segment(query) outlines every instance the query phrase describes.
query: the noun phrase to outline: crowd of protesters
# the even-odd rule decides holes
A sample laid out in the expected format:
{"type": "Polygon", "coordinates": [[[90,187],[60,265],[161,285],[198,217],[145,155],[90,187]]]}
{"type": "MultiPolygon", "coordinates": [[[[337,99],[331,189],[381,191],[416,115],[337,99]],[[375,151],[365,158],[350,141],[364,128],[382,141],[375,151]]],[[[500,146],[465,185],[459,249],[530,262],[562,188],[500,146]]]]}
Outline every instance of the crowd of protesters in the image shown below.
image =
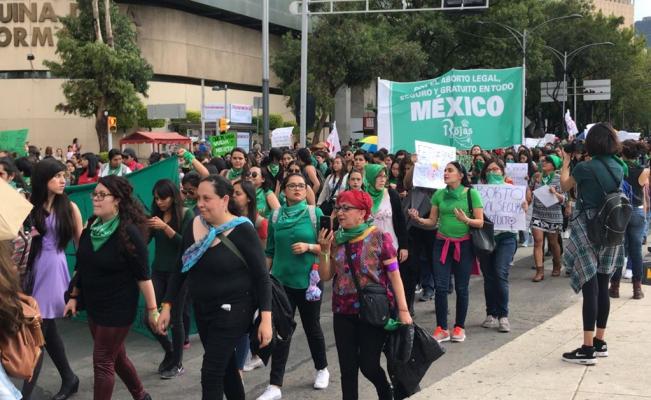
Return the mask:
{"type": "MultiPolygon", "coordinates": [[[[384,287],[394,321],[406,325],[413,323],[415,301],[434,301],[436,316],[432,337],[439,342],[468,340],[466,329],[471,274],[483,274],[486,316],[480,326],[509,333],[509,273],[517,247],[533,245],[533,283],[545,279],[544,257],[552,257],[552,277],[568,276],[575,292],[583,291],[583,346],[562,356],[565,361],[589,365],[608,354],[605,339],[610,297],[620,297],[619,285],[626,268],[631,269],[634,299],[641,299],[642,247],[648,230],[649,198],[649,150],[642,141],[619,142],[614,129],[602,123],[592,127],[585,141],[557,141],[532,150],[524,146],[487,151],[475,146],[444,167],[444,187],[438,190],[414,186],[414,166],[418,157],[403,150],[391,154],[384,149],[372,153],[349,146],[332,155],[325,148],[273,149],[266,153],[235,148],[226,156],[212,157],[206,145],[173,151],[179,161],[179,176],[150,183],[153,201],[147,214],[126,177],[144,167],[132,149],[110,150],[105,159],[83,150],[77,141],[64,150],[28,146],[26,157],[0,153],[0,178],[25,195],[34,206],[24,227],[33,238],[28,260],[19,272],[22,289],[35,298],[40,308],[46,351],[61,376],[61,388],[52,399],[65,400],[78,392],[80,381],[68,362],[55,320],[86,310],[93,342],[94,399],[111,399],[116,373],[124,382],[135,400],[150,398],[125,350],[125,338],[135,319],[140,293],[146,304],[145,322],[163,349],[158,372],[164,380],[184,374],[183,351],[189,345],[190,303],[204,350],[201,378],[202,399],[244,399],[243,374],[271,362],[269,384],[258,400],[281,399],[285,368],[291,349],[291,337],[278,341],[272,321],[272,298],[279,290],[286,296],[291,320],[298,309],[314,366],[314,389],[326,390],[330,381],[324,334],[321,325],[321,294],[327,281],[332,280],[332,309],[343,399],[357,399],[359,370],[374,385],[379,399],[394,399],[392,384],[379,361],[389,332],[362,319],[359,292],[370,283],[384,287]],[[516,162],[527,164],[526,198],[521,211],[528,214],[527,230],[495,230],[493,251],[477,252],[470,233],[485,226],[484,201],[474,184],[513,185],[505,165],[516,162]],[[619,188],[622,180],[630,185],[633,211],[623,243],[610,247],[598,247],[587,238],[586,227],[607,194],[619,188]],[[91,194],[94,215],[83,223],[79,208],[65,195],[65,186],[95,184],[91,194]],[[64,250],[71,240],[77,248],[77,264],[71,281],[64,250]],[[543,186],[557,201],[548,207],[532,193],[543,186]],[[454,291],[456,304],[453,325],[448,325],[448,296],[454,291]],[[155,244],[154,258],[149,262],[147,242],[155,244]]],[[[17,290],[17,278],[6,254],[0,254],[0,284],[7,293],[17,290]]],[[[25,381],[21,391],[9,390],[17,398],[29,399],[41,369],[42,359],[30,381],[25,381]]],[[[170,156],[153,152],[146,164],[150,165],[170,156]]],[[[0,313],[0,327],[17,323],[0,313]]],[[[0,368],[0,385],[9,382],[0,368]]],[[[11,243],[1,249],[11,253],[11,243]]]]}

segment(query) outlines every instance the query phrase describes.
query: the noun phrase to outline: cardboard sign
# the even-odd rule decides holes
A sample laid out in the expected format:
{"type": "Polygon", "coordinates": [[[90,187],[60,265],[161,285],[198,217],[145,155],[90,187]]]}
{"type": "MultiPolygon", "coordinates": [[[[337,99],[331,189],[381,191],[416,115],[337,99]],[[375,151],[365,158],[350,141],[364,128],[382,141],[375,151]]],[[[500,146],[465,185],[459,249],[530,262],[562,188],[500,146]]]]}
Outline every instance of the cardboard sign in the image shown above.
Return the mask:
{"type": "Polygon", "coordinates": [[[231,152],[236,146],[236,132],[230,132],[220,135],[214,136],[210,136],[209,138],[211,146],[212,157],[220,157],[231,152]]]}
{"type": "Polygon", "coordinates": [[[21,156],[26,156],[25,148],[25,144],[27,137],[28,133],[28,129],[21,129],[19,130],[10,130],[0,131],[0,150],[11,152],[15,152],[21,156]]]}
{"type": "Polygon", "coordinates": [[[480,192],[484,208],[484,213],[494,224],[494,229],[504,231],[515,231],[526,230],[526,213],[522,207],[526,194],[526,188],[521,186],[515,186],[504,184],[498,185],[474,185],[473,187],[480,192]]]}

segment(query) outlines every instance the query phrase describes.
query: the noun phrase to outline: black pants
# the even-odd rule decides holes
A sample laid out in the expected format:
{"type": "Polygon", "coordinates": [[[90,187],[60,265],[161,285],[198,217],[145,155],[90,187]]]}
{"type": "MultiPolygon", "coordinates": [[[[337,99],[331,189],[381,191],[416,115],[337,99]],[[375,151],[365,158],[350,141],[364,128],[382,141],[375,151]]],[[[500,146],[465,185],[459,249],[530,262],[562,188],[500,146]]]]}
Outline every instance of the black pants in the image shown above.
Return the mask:
{"type": "MultiPolygon", "coordinates": [[[[292,307],[292,314],[298,308],[302,324],[309,346],[315,369],[320,370],[327,367],[327,362],[325,341],[322,329],[320,323],[320,316],[321,300],[314,302],[310,302],[306,300],[305,295],[306,289],[295,289],[284,286],[284,288],[292,307]]],[[[270,378],[270,385],[282,386],[291,343],[291,339],[274,347],[272,355],[272,364],[270,378]]],[[[323,291],[323,283],[321,282],[318,287],[323,291]]]]}
{"type": "Polygon", "coordinates": [[[245,400],[245,394],[243,384],[236,365],[235,354],[236,342],[250,330],[254,310],[252,305],[243,303],[231,304],[231,311],[224,310],[218,305],[211,306],[199,304],[195,301],[194,305],[196,316],[196,321],[201,341],[204,348],[204,353],[201,371],[202,400],[222,400],[224,395],[229,400],[245,400]]]}
{"type": "Polygon", "coordinates": [[[409,232],[409,257],[406,263],[400,264],[400,272],[403,283],[408,309],[413,312],[416,285],[419,281],[424,290],[434,292],[434,287],[432,262],[433,248],[435,237],[435,231],[427,231],[415,228],[412,228],[409,232]]]}
{"type": "MultiPolygon", "coordinates": [[[[62,385],[69,384],[74,380],[75,375],[71,368],[67,359],[63,342],[57,329],[55,319],[43,319],[41,326],[46,343],[45,348],[52,361],[57,369],[62,380],[62,385]]],[[[31,382],[24,382],[22,391],[24,400],[29,400],[38,380],[43,361],[41,356],[41,359],[37,365],[33,374],[31,382]]]]}
{"type": "Polygon", "coordinates": [[[375,386],[379,400],[392,400],[391,388],[386,375],[380,364],[380,359],[386,338],[386,332],[381,328],[376,328],[360,321],[357,315],[333,314],[333,326],[341,374],[342,400],[358,400],[358,371],[361,370],[362,374],[375,386]]]}
{"type": "Polygon", "coordinates": [[[604,329],[606,328],[610,307],[610,299],[608,293],[610,275],[598,273],[582,286],[583,300],[583,307],[582,311],[583,321],[583,331],[595,331],[595,322],[597,328],[604,329]]]}
{"type": "MultiPolygon", "coordinates": [[[[173,354],[173,365],[178,366],[182,365],[183,355],[183,347],[186,336],[184,325],[185,327],[184,317],[186,306],[185,307],[186,297],[188,292],[186,280],[177,297],[172,303],[171,316],[171,321],[172,341],[169,340],[168,335],[159,335],[152,330],[147,321],[147,316],[145,313],[145,325],[150,331],[161,345],[166,354],[170,353],[173,354]]],[[[151,276],[156,298],[159,303],[166,293],[170,280],[174,274],[169,272],[153,271],[151,276]]]]}

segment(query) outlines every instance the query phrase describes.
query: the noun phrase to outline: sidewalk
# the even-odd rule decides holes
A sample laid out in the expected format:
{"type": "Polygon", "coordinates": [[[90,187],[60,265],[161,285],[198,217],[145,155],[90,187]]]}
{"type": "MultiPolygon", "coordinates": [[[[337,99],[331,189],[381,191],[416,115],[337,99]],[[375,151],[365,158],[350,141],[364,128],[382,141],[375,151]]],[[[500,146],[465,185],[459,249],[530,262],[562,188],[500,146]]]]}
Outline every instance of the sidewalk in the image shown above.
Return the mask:
{"type": "MultiPolygon", "coordinates": [[[[581,366],[561,361],[561,353],[578,348],[582,344],[581,301],[507,344],[413,396],[413,399],[451,398],[456,400],[469,399],[486,400],[490,399],[593,400],[604,400],[651,399],[651,391],[648,378],[648,368],[651,363],[651,286],[643,286],[647,296],[644,300],[631,300],[632,284],[622,282],[619,299],[612,299],[606,339],[610,357],[598,359],[597,366],[581,366]]],[[[465,344],[448,343],[445,347],[460,346],[465,344]]],[[[444,355],[437,363],[445,363],[444,355]]]]}

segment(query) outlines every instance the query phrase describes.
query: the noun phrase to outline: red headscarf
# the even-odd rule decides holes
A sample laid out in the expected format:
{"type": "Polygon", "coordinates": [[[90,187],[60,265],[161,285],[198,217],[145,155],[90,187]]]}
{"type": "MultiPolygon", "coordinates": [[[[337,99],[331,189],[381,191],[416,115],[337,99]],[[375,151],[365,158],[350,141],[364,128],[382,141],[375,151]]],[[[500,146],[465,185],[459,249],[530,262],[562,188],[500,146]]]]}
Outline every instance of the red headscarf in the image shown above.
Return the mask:
{"type": "Polygon", "coordinates": [[[347,203],[353,206],[362,210],[366,211],[365,216],[365,221],[369,218],[371,214],[371,210],[373,203],[369,194],[363,191],[352,190],[348,190],[339,194],[337,198],[337,204],[347,203]]]}

